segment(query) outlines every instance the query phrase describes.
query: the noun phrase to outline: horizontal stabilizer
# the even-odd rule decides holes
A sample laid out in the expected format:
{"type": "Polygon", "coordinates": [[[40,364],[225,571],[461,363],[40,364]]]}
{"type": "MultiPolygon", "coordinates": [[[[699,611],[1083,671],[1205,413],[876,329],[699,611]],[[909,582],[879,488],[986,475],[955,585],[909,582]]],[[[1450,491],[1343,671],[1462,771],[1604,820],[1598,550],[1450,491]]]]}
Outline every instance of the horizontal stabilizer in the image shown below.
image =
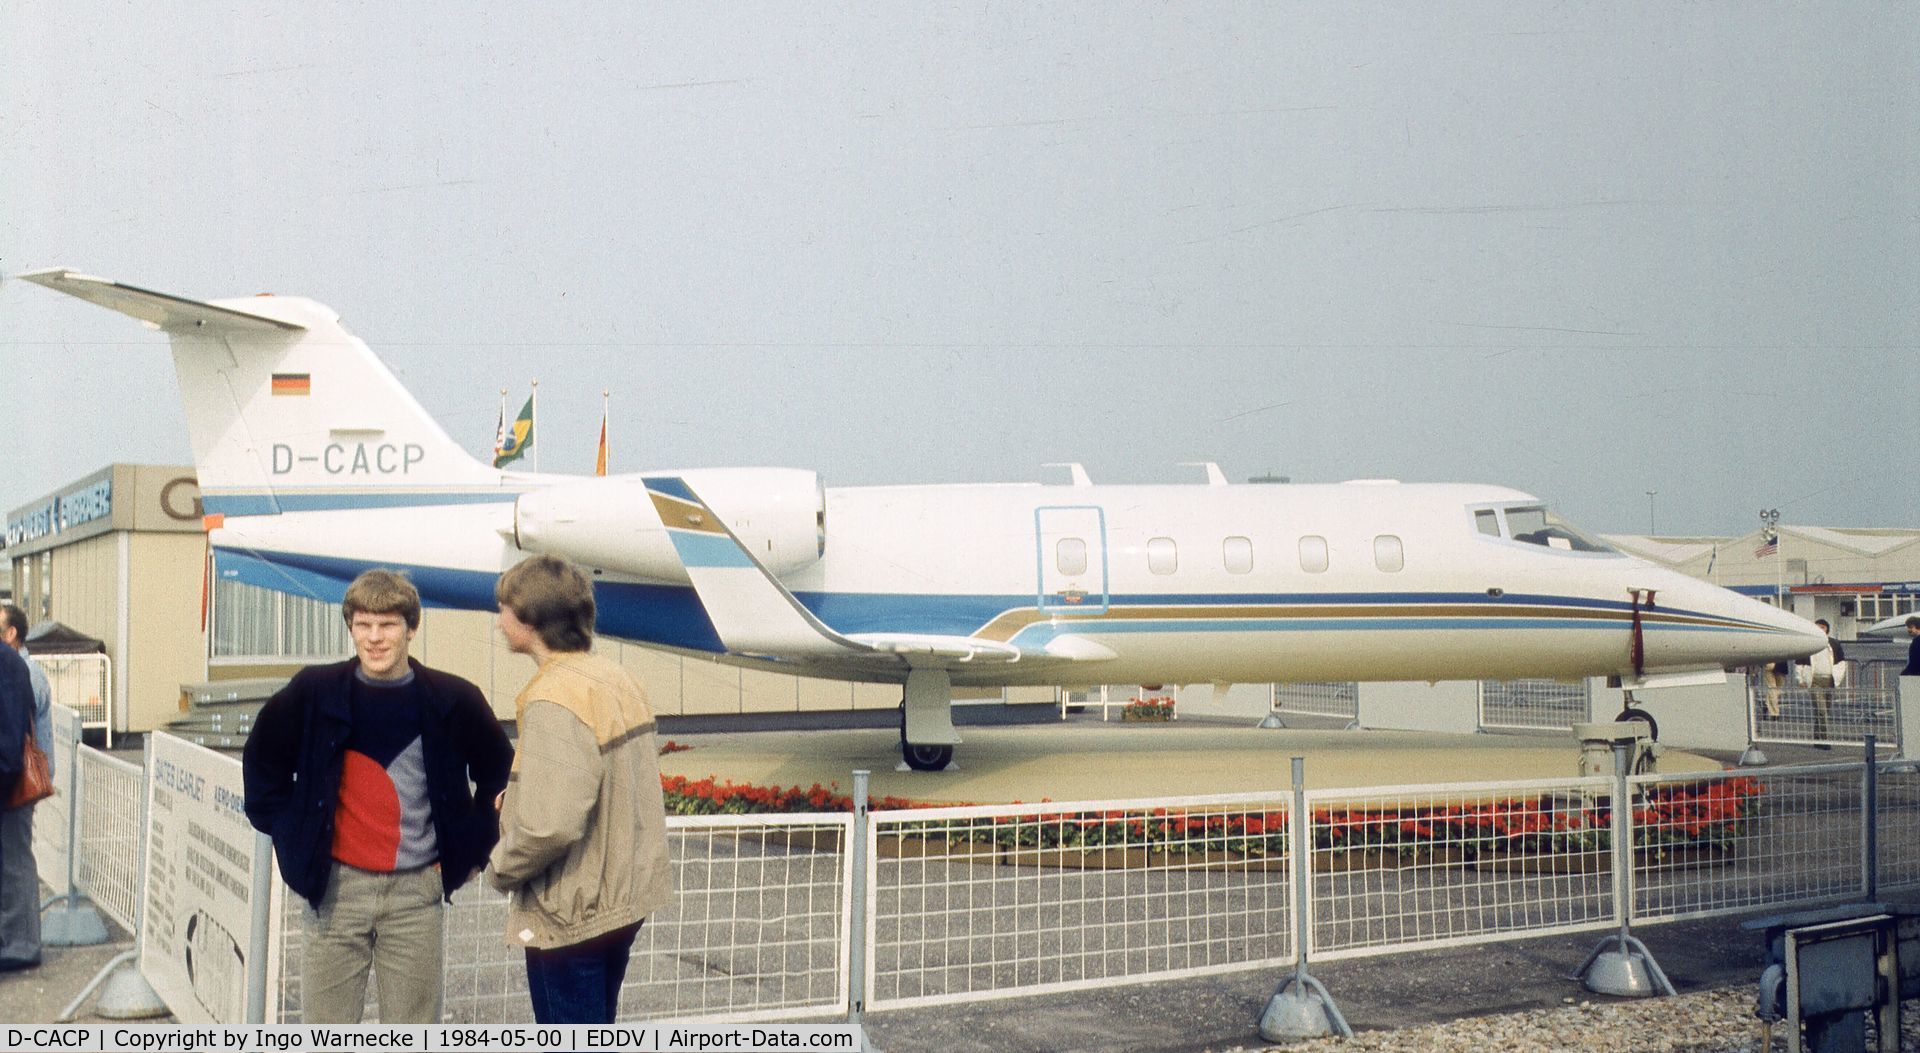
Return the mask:
{"type": "Polygon", "coordinates": [[[132,317],[154,328],[169,331],[197,328],[292,332],[304,330],[303,326],[268,316],[138,288],[102,278],[79,274],[67,268],[49,268],[17,275],[21,279],[42,285],[132,317]]]}

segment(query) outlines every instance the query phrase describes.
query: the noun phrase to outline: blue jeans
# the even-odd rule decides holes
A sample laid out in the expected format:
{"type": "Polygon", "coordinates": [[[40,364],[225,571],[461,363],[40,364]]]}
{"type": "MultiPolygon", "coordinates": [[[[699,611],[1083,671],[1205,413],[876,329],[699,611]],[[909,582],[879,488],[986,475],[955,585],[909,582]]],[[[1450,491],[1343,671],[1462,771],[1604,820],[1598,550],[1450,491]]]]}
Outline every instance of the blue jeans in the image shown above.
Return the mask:
{"type": "Polygon", "coordinates": [[[529,991],[536,1022],[543,1024],[614,1024],[620,991],[628,965],[631,948],[642,923],[635,923],[581,943],[552,949],[527,948],[525,952],[529,991]]]}

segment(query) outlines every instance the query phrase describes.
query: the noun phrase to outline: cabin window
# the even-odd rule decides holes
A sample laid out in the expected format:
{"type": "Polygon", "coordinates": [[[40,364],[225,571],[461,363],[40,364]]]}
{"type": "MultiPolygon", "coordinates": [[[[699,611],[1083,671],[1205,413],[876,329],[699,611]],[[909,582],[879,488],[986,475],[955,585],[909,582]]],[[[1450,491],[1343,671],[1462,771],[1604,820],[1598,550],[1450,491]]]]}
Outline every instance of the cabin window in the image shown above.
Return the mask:
{"type": "Polygon", "coordinates": [[[1475,527],[1480,534],[1498,538],[1500,534],[1500,529],[1496,512],[1490,509],[1480,509],[1474,511],[1475,527]]]}
{"type": "Polygon", "coordinates": [[[1251,572],[1253,564],[1253,548],[1250,539],[1240,536],[1232,536],[1225,539],[1223,543],[1223,560],[1228,573],[1245,574],[1251,572]]]}
{"type": "Polygon", "coordinates": [[[1299,557],[1301,569],[1309,573],[1318,573],[1325,572],[1329,565],[1327,540],[1321,536],[1308,535],[1301,538],[1299,542],[1299,557]]]}
{"type": "Polygon", "coordinates": [[[1077,576],[1086,573],[1088,564],[1086,543],[1082,539],[1070,537],[1060,538],[1056,546],[1057,567],[1060,573],[1067,576],[1077,576]]]}
{"type": "Polygon", "coordinates": [[[1394,535],[1379,535],[1374,538],[1374,555],[1377,568],[1384,572],[1398,572],[1404,567],[1404,555],[1401,539],[1394,535]]]}
{"type": "Polygon", "coordinates": [[[1177,565],[1177,546],[1173,539],[1162,537],[1150,539],[1147,546],[1148,564],[1150,571],[1157,575],[1169,575],[1175,572],[1177,565]]]}

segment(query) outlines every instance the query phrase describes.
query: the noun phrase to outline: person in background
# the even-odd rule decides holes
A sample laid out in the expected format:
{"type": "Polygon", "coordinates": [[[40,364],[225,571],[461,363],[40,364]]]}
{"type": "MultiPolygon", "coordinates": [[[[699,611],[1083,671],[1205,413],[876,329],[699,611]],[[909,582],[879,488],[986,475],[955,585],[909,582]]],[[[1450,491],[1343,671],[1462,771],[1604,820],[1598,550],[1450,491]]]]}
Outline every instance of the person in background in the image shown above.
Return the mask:
{"type": "MultiPolygon", "coordinates": [[[[0,607],[4,625],[0,632],[0,680],[0,803],[9,799],[21,772],[26,738],[35,734],[51,764],[50,735],[50,694],[44,672],[21,653],[27,617],[16,605],[0,607]]],[[[41,964],[39,881],[32,845],[32,805],[0,811],[0,973],[35,968],[41,964]]]]}
{"type": "Polygon", "coordinates": [[[256,828],[271,835],[282,876],[289,887],[309,901],[301,976],[304,1024],[357,1024],[362,1017],[369,968],[377,975],[381,1023],[438,1024],[442,1010],[443,904],[483,863],[498,833],[491,801],[506,785],[513,750],[481,691],[463,678],[425,667],[407,654],[420,622],[420,598],[413,585],[397,572],[376,568],[359,575],[348,588],[341,606],[357,655],[346,662],[305,668],[262,709],[244,749],[245,813],[256,828]]]}
{"type": "Polygon", "coordinates": [[[1839,642],[1831,637],[1830,624],[1824,619],[1816,619],[1815,623],[1826,637],[1826,647],[1810,656],[1797,660],[1797,664],[1809,666],[1808,685],[1815,712],[1813,736],[1817,741],[1813,748],[1830,751],[1831,745],[1826,741],[1829,737],[1829,716],[1839,675],[1838,667],[1844,660],[1844,651],[1839,642]]]}
{"type": "Polygon", "coordinates": [[[523,947],[534,1016],[539,1023],[612,1024],[633,941],[647,916],[671,901],[672,889],[654,718],[643,689],[619,664],[590,653],[595,613],[593,590],[584,573],[560,559],[539,555],[503,573],[496,588],[500,630],[511,650],[534,658],[539,668],[515,702],[519,737],[512,778],[501,804],[501,837],[491,856],[491,882],[509,895],[508,943],[523,947]]]}

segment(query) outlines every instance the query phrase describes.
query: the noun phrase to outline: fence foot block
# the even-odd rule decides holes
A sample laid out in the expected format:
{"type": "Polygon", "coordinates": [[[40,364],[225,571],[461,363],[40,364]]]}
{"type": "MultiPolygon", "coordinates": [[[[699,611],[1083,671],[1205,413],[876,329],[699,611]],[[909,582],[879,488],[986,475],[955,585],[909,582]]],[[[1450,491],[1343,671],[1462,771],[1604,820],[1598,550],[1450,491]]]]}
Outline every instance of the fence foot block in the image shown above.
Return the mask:
{"type": "Polygon", "coordinates": [[[1353,1033],[1328,992],[1318,981],[1309,975],[1288,976],[1271,998],[1259,1022],[1259,1033],[1264,1040],[1271,1042],[1289,1042],[1335,1034],[1351,1038],[1353,1033]]]}
{"type": "Polygon", "coordinates": [[[1675,995],[1676,991],[1650,952],[1639,939],[1629,936],[1610,936],[1603,939],[1576,974],[1588,991],[1622,997],[1646,997],[1657,993],[1669,996],[1675,995]]]}
{"type": "Polygon", "coordinates": [[[59,902],[43,912],[41,923],[42,943],[48,946],[91,946],[106,943],[109,937],[103,920],[94,905],[84,902],[59,902]]]}

